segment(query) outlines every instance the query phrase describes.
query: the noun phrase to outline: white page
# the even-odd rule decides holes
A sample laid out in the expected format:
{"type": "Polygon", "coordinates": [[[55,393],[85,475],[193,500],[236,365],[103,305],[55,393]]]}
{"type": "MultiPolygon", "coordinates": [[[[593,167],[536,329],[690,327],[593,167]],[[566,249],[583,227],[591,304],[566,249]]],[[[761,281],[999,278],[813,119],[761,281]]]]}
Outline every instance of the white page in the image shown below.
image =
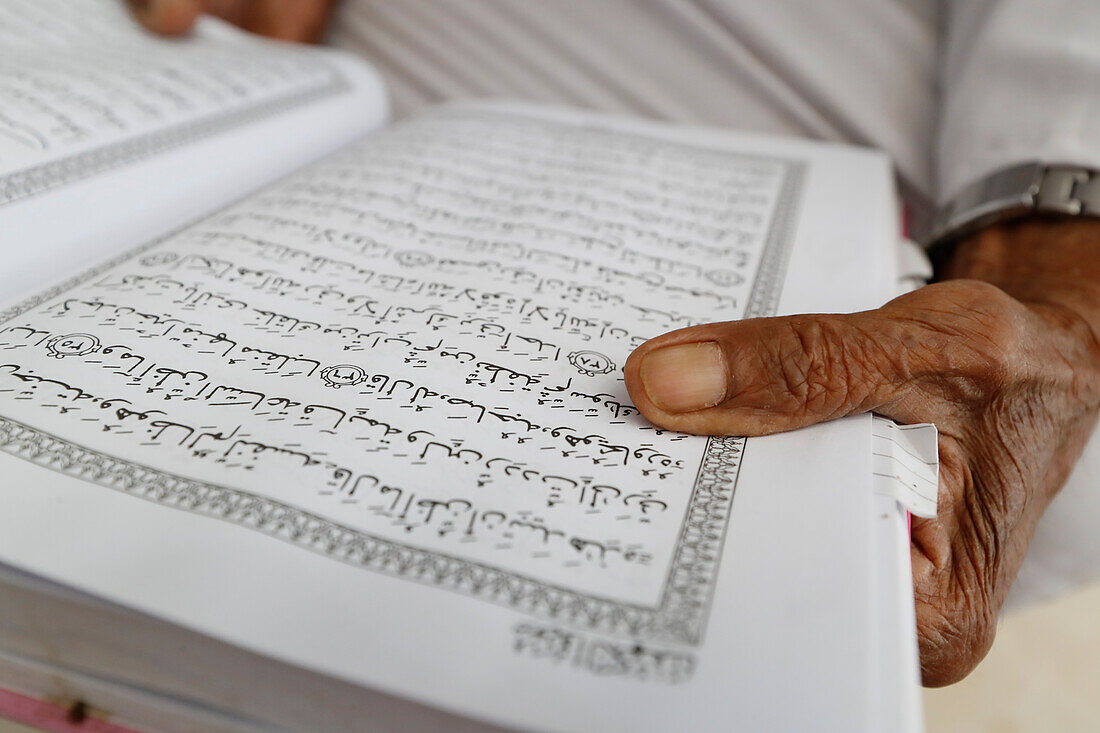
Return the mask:
{"type": "Polygon", "coordinates": [[[335,51],[264,41],[206,17],[189,37],[166,42],[139,29],[121,2],[98,0],[5,0],[0,22],[0,238],[7,264],[0,272],[0,292],[6,299],[29,294],[232,201],[380,127],[389,111],[379,76],[364,63],[335,51]]]}
{"type": "Polygon", "coordinates": [[[890,230],[889,170],[881,156],[851,149],[547,114],[471,108],[445,111],[402,126],[105,269],[7,312],[0,330],[1,461],[0,556],[7,562],[287,661],[477,717],[545,730],[727,730],[732,720],[748,728],[867,727],[874,642],[869,636],[872,563],[869,420],[861,418],[767,439],[710,441],[654,431],[630,409],[617,369],[639,340],[690,322],[809,310],[849,310],[876,304],[880,274],[873,252],[890,230]]]}
{"type": "Polygon", "coordinates": [[[919,656],[916,633],[908,520],[907,511],[896,501],[886,496],[878,495],[874,497],[875,555],[879,568],[876,590],[872,595],[879,606],[874,613],[875,619],[884,626],[878,637],[880,646],[879,663],[880,673],[875,675],[872,702],[875,723],[871,726],[871,730],[886,730],[910,733],[923,730],[919,656]]]}

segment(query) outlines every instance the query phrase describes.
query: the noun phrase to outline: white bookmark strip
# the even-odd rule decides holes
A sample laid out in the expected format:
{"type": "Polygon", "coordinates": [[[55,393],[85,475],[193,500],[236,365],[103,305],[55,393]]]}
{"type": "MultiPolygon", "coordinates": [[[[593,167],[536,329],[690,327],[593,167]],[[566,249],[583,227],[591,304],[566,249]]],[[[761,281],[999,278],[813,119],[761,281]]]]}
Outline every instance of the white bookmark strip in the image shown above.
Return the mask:
{"type": "Polygon", "coordinates": [[[875,493],[893,497],[914,515],[930,519],[936,516],[939,468],[938,457],[938,432],[933,424],[920,424],[901,426],[886,418],[875,415],[873,419],[872,436],[872,461],[875,493]]]}

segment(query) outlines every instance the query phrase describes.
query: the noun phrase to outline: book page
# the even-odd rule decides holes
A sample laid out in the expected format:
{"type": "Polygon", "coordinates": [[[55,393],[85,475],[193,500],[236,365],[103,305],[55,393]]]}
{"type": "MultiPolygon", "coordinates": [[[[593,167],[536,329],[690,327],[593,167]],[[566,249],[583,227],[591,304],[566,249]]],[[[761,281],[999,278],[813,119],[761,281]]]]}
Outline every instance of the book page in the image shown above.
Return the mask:
{"type": "Polygon", "coordinates": [[[192,35],[174,40],[160,39],[140,29],[121,2],[94,0],[7,0],[0,16],[0,213],[0,245],[16,259],[0,272],[0,296],[9,297],[46,286],[48,276],[68,275],[221,206],[377,128],[388,114],[385,95],[377,75],[365,64],[329,50],[279,43],[250,36],[214,19],[205,17],[192,35]],[[36,276],[33,285],[11,277],[18,270],[36,276]],[[35,247],[19,246],[30,239],[35,247]]]}
{"type": "Polygon", "coordinates": [[[691,730],[724,730],[734,712],[771,724],[826,719],[858,728],[867,722],[871,561],[869,421],[857,419],[768,439],[702,438],[657,430],[637,414],[622,385],[621,366],[633,348],[661,332],[701,322],[771,315],[786,310],[845,310],[875,304],[885,275],[874,267],[890,218],[888,168],[870,153],[610,122],[601,118],[488,106],[444,108],[373,137],[172,235],[156,240],[0,314],[0,465],[4,472],[0,559],[276,657],[477,717],[546,730],[628,730],[689,714],[691,730]],[[786,692],[802,695],[801,708],[776,706],[786,692]],[[866,190],[836,186],[839,179],[867,181],[866,190]],[[842,215],[855,200],[865,206],[859,218],[842,215]],[[546,697],[548,689],[567,695],[570,707],[546,697]]]}
{"type": "Polygon", "coordinates": [[[121,3],[92,0],[7,0],[0,21],[0,46],[5,52],[0,74],[0,206],[132,160],[253,119],[346,90],[350,84],[337,69],[314,53],[229,33],[208,33],[179,42],[166,41],[140,31],[121,3]]]}

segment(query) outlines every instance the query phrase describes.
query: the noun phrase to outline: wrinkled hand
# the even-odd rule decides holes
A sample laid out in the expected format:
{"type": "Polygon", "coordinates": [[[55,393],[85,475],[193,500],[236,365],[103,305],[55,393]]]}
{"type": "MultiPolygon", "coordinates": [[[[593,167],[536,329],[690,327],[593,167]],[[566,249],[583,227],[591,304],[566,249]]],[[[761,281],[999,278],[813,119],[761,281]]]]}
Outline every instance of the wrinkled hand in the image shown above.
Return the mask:
{"type": "Polygon", "coordinates": [[[808,315],[711,324],[665,334],[642,345],[625,366],[627,387],[639,410],[658,426],[699,434],[763,435],[871,410],[903,423],[932,422],[939,428],[941,465],[938,516],[933,520],[913,519],[911,550],[923,681],[938,686],[961,679],[980,661],[992,643],[999,609],[1018,571],[1040,515],[1067,478],[1094,426],[1100,399],[1100,222],[1036,220],[989,229],[962,244],[938,275],[942,281],[898,298],[879,309],[851,315],[808,315]]]}
{"type": "Polygon", "coordinates": [[[276,39],[303,42],[318,42],[322,37],[328,18],[336,0],[127,0],[137,20],[149,30],[166,35],[180,35],[188,32],[202,13],[210,13],[253,33],[276,39]]]}

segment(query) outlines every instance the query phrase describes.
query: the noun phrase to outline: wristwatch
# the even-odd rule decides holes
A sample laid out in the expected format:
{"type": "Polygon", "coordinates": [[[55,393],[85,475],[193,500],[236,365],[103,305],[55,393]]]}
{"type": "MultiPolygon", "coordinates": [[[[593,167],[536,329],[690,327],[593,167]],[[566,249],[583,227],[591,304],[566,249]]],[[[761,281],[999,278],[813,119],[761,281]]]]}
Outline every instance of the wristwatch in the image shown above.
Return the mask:
{"type": "Polygon", "coordinates": [[[1004,222],[1031,214],[1100,217],[1100,171],[1080,166],[1052,165],[1030,162],[1001,169],[965,188],[936,214],[925,243],[930,251],[940,250],[961,238],[989,224],[1004,222]]]}

